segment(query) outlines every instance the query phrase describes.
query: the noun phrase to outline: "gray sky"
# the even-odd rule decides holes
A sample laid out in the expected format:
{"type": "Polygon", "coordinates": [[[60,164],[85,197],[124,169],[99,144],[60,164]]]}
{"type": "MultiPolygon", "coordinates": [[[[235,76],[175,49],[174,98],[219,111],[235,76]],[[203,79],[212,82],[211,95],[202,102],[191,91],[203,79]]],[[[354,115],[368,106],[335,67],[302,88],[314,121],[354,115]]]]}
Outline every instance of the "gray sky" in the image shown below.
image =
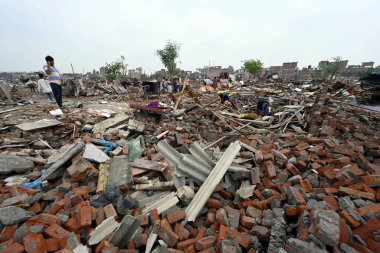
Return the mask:
{"type": "Polygon", "coordinates": [[[117,0],[63,0],[59,1],[35,0],[0,0],[2,12],[0,16],[0,71],[37,71],[41,69],[46,55],[50,54],[55,58],[56,66],[63,72],[71,72],[70,63],[73,63],[76,72],[89,71],[100,68],[107,62],[111,62],[124,55],[129,68],[142,67],[148,74],[163,67],[155,53],[156,49],[162,48],[168,39],[182,44],[180,52],[181,69],[192,70],[210,64],[226,66],[241,67],[241,61],[253,58],[262,60],[265,66],[280,65],[286,61],[298,61],[300,67],[309,65],[316,66],[320,60],[328,60],[337,55],[349,60],[349,64],[359,64],[363,61],[375,60],[375,65],[380,65],[379,0],[265,0],[229,1],[223,0],[213,1],[191,0],[141,0],[137,1],[117,0]]]}

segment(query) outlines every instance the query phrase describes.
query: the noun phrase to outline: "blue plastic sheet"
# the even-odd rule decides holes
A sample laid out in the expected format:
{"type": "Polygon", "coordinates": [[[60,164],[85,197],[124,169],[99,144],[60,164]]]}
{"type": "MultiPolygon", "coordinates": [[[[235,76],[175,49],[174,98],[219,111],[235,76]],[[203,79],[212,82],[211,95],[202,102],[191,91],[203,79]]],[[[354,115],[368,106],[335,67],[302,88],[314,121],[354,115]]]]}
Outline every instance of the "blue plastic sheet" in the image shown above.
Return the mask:
{"type": "Polygon", "coordinates": [[[104,153],[108,155],[112,150],[113,149],[113,145],[115,145],[114,143],[109,141],[103,140],[101,140],[100,143],[102,145],[108,147],[105,151],[104,149],[104,153]]]}
{"type": "MultiPolygon", "coordinates": [[[[31,182],[27,182],[22,184],[22,186],[27,187],[25,188],[41,189],[42,189],[42,176],[41,177],[31,182]]],[[[42,170],[42,175],[46,172],[46,170],[42,170]]]]}

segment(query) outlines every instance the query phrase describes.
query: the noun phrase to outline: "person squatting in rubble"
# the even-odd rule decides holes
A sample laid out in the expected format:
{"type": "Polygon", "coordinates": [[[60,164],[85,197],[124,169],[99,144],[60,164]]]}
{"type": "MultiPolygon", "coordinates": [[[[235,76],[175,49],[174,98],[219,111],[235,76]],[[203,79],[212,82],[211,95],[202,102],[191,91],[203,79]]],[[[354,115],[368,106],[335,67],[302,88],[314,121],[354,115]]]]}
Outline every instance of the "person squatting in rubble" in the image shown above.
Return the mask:
{"type": "Polygon", "coordinates": [[[224,105],[226,101],[229,101],[231,104],[233,108],[233,109],[237,110],[237,107],[234,99],[230,97],[237,95],[236,94],[236,92],[232,92],[227,89],[227,84],[225,83],[221,83],[221,91],[220,89],[217,93],[219,96],[221,100],[221,104],[224,105]]]}
{"type": "Polygon", "coordinates": [[[60,74],[58,69],[54,66],[54,58],[50,56],[46,56],[45,58],[47,65],[44,65],[43,69],[48,76],[48,81],[52,90],[54,97],[59,108],[62,108],[62,88],[63,80],[60,74]]]}
{"type": "Polygon", "coordinates": [[[262,116],[268,116],[269,114],[269,104],[268,100],[264,99],[260,99],[258,103],[257,104],[257,115],[262,116]]]}
{"type": "Polygon", "coordinates": [[[38,73],[39,79],[37,83],[38,83],[38,91],[39,91],[44,94],[48,99],[49,102],[53,102],[52,90],[48,81],[48,80],[45,79],[43,74],[42,73],[38,73]]]}

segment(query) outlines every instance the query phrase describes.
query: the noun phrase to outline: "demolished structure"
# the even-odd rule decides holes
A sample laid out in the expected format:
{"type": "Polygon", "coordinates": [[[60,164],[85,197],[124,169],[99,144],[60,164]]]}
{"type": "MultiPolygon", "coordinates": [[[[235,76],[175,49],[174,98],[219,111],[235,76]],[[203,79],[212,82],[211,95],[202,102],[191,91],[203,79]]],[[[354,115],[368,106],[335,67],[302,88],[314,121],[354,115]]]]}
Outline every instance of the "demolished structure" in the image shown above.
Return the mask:
{"type": "Polygon", "coordinates": [[[349,103],[342,91],[329,84],[313,85],[271,84],[243,85],[236,90],[239,111],[219,103],[219,98],[213,94],[197,94],[186,87],[178,94],[160,96],[160,100],[132,100],[128,95],[118,94],[118,98],[85,101],[82,109],[72,105],[58,118],[50,117],[46,106],[9,104],[0,110],[0,190],[0,252],[235,252],[322,252],[379,252],[380,246],[380,114],[349,103]],[[270,101],[271,115],[262,117],[256,114],[256,104],[264,96],[270,101]],[[28,108],[41,111],[33,114],[28,108]]]}

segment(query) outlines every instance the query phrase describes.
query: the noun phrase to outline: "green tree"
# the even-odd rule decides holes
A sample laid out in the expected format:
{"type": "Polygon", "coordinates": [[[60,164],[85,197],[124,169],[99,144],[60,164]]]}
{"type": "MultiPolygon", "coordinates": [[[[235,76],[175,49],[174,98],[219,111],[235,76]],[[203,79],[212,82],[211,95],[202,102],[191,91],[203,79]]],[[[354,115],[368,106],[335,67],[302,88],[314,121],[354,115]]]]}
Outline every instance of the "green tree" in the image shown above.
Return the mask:
{"type": "Polygon", "coordinates": [[[171,77],[177,74],[177,68],[176,59],[178,58],[179,54],[180,47],[181,45],[175,42],[167,41],[164,48],[163,49],[159,49],[156,51],[156,55],[158,55],[163,65],[167,68],[168,72],[171,77]]]}
{"type": "Polygon", "coordinates": [[[125,58],[122,56],[121,55],[121,59],[119,59],[114,62],[107,64],[109,63],[106,63],[105,70],[105,75],[107,80],[125,79],[126,77],[126,69],[127,65],[123,62],[125,62],[125,58]]]}
{"type": "Polygon", "coordinates": [[[338,56],[337,57],[333,57],[333,62],[330,62],[323,70],[324,74],[326,75],[330,75],[330,81],[333,80],[334,76],[338,73],[344,70],[345,66],[344,67],[344,62],[342,61],[342,57],[338,56]]]}
{"type": "Polygon", "coordinates": [[[261,73],[263,68],[263,64],[260,60],[256,59],[257,60],[252,59],[250,60],[244,61],[244,69],[249,72],[252,76],[257,76],[261,73]]]}

